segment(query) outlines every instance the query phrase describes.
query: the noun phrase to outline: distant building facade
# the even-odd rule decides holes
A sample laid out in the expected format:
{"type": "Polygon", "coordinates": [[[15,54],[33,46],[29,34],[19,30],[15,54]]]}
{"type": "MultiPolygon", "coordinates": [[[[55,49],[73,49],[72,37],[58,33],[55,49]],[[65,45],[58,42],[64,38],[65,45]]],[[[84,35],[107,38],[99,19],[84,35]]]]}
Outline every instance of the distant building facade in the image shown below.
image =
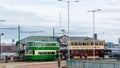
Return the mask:
{"type": "Polygon", "coordinates": [[[5,59],[5,56],[8,56],[10,58],[16,56],[17,56],[17,52],[18,48],[15,44],[2,44],[1,49],[1,59],[5,59]]]}
{"type": "Polygon", "coordinates": [[[105,48],[114,48],[114,44],[111,42],[107,42],[105,46],[105,48]]]}

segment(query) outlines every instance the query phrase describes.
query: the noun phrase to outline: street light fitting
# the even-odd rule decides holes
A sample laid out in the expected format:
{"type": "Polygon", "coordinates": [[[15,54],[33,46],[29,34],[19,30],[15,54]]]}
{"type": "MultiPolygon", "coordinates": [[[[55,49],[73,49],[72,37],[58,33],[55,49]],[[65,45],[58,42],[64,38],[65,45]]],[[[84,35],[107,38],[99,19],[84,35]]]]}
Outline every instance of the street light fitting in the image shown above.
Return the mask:
{"type": "Polygon", "coordinates": [[[88,12],[92,12],[101,11],[101,9],[98,9],[94,10],[88,10],[88,12]]]}
{"type": "Polygon", "coordinates": [[[97,10],[92,10],[92,12],[101,11],[101,9],[95,9],[97,10]]]}
{"type": "Polygon", "coordinates": [[[101,9],[96,9],[99,11],[101,11],[101,9]]]}
{"type": "Polygon", "coordinates": [[[4,35],[4,33],[1,33],[0,35],[4,35]]]}
{"type": "Polygon", "coordinates": [[[0,22],[5,22],[5,20],[0,20],[0,22]]]}
{"type": "MultiPolygon", "coordinates": [[[[73,1],[67,0],[64,1],[68,2],[80,2],[77,0],[73,1]]],[[[59,1],[63,1],[64,0],[57,0],[59,1]]]]}
{"type": "Polygon", "coordinates": [[[78,2],[80,1],[76,1],[74,2],[78,2]]]}
{"type": "Polygon", "coordinates": [[[65,32],[65,30],[63,29],[60,31],[65,32]]]}

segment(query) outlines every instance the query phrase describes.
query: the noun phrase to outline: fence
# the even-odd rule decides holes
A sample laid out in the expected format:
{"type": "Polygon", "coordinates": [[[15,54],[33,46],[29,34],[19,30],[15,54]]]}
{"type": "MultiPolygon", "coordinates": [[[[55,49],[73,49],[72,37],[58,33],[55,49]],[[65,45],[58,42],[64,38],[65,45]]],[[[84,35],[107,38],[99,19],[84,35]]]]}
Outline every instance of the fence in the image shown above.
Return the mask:
{"type": "Polygon", "coordinates": [[[66,62],[66,66],[68,66],[76,68],[120,68],[120,62],[118,61],[102,60],[67,60],[66,62]]]}

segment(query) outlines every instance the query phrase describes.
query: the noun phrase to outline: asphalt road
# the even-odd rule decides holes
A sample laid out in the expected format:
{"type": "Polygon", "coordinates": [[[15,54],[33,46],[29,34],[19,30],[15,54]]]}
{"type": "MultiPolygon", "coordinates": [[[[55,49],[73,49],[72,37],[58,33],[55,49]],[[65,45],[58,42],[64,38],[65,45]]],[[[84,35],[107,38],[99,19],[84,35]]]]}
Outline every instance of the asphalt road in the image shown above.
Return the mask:
{"type": "MultiPolygon", "coordinates": [[[[48,61],[50,62],[46,61],[48,62],[12,62],[4,63],[0,63],[0,68],[58,68],[58,64],[57,61],[48,61]]],[[[65,61],[61,61],[61,67],[65,65],[66,64],[65,61]]]]}

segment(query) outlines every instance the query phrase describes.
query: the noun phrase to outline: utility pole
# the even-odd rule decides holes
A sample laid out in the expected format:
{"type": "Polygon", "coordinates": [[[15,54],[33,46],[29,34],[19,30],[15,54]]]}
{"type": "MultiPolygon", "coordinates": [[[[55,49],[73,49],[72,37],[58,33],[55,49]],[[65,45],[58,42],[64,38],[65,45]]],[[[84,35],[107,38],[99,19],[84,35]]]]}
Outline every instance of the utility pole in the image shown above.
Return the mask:
{"type": "Polygon", "coordinates": [[[53,40],[55,40],[55,28],[53,28],[53,40]]]}
{"type": "Polygon", "coordinates": [[[1,36],[5,35],[3,34],[5,33],[1,33],[0,36],[0,59],[2,59],[2,47],[1,36]]]}
{"type": "Polygon", "coordinates": [[[68,9],[67,7],[68,15],[68,20],[67,18],[68,24],[68,38],[69,36],[68,45],[68,60],[70,60],[70,51],[69,47],[70,41],[70,3],[73,2],[80,2],[77,0],[73,1],[67,0],[68,1],[64,0],[57,0],[59,1],[63,1],[67,2],[68,7],[67,5],[68,9]]]}
{"type": "Polygon", "coordinates": [[[20,24],[18,27],[18,57],[20,61],[20,24]]]}
{"type": "Polygon", "coordinates": [[[93,60],[95,60],[95,36],[94,38],[95,30],[95,12],[100,11],[102,9],[99,9],[95,10],[91,10],[87,12],[92,12],[93,14],[93,48],[94,46],[93,51],[93,58],[94,56],[93,60]]]}

